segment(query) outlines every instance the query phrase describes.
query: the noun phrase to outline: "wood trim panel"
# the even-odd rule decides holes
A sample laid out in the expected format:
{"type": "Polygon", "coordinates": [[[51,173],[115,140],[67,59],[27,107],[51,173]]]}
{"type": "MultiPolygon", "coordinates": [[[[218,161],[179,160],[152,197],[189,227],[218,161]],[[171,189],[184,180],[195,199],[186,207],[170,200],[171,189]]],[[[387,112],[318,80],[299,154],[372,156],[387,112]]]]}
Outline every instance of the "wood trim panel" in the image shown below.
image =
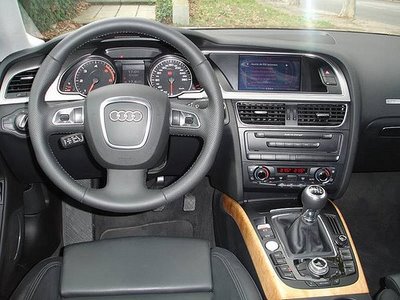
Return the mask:
{"type": "Polygon", "coordinates": [[[358,269],[359,276],[357,281],[353,284],[347,286],[322,289],[298,289],[290,287],[283,282],[275,271],[274,267],[270,262],[265,251],[253,226],[242,206],[227,195],[222,195],[223,209],[234,219],[242,235],[256,271],[264,293],[268,300],[293,299],[344,295],[365,294],[369,294],[368,288],[362,267],[353,241],[347,226],[339,209],[334,205],[346,231],[350,244],[353,250],[354,256],[358,269]]]}

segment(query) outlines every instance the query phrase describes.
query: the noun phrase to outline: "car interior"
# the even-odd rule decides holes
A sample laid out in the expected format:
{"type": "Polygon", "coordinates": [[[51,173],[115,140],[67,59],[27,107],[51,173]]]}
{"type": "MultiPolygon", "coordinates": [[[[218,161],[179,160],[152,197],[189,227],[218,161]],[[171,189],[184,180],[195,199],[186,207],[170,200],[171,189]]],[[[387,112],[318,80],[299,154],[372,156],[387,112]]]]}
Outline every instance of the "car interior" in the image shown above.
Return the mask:
{"type": "Polygon", "coordinates": [[[140,18],[112,18],[92,23],[38,45],[22,49],[21,25],[12,16],[17,7],[13,1],[5,1],[0,23],[12,21],[15,26],[1,26],[0,54],[7,52],[0,65],[0,299],[269,299],[335,299],[339,300],[400,299],[400,150],[400,37],[395,35],[310,29],[184,29],[140,18]]]}

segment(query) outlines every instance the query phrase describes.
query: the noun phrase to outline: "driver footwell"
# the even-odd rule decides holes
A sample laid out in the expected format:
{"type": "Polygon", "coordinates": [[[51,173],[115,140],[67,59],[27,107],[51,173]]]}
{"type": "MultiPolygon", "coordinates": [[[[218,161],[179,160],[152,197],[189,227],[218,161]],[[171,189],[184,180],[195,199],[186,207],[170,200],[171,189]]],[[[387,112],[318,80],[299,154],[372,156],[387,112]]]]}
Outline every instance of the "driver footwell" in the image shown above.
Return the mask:
{"type": "Polygon", "coordinates": [[[198,238],[208,240],[214,246],[214,234],[212,214],[212,202],[214,190],[209,184],[208,179],[204,179],[190,194],[191,200],[195,199],[195,204],[189,209],[185,207],[184,198],[174,201],[162,208],[146,212],[134,214],[122,214],[102,213],[88,209],[84,212],[82,208],[78,208],[71,202],[68,203],[74,207],[68,206],[63,210],[64,216],[64,245],[91,240],[90,236],[95,240],[123,237],[140,236],[156,236],[198,238]],[[65,233],[67,233],[67,240],[65,233]]]}

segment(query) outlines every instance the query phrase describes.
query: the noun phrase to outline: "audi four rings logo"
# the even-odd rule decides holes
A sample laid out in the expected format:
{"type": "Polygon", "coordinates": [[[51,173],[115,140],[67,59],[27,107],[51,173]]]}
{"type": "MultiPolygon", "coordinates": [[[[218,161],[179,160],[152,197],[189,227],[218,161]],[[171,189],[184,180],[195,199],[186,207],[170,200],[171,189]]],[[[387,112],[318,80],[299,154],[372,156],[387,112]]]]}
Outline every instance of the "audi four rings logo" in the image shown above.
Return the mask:
{"type": "Polygon", "coordinates": [[[109,117],[111,121],[115,122],[119,121],[120,122],[139,122],[143,119],[143,115],[141,111],[135,110],[134,111],[130,110],[124,111],[126,110],[122,110],[118,111],[114,110],[110,112],[109,117]]]}

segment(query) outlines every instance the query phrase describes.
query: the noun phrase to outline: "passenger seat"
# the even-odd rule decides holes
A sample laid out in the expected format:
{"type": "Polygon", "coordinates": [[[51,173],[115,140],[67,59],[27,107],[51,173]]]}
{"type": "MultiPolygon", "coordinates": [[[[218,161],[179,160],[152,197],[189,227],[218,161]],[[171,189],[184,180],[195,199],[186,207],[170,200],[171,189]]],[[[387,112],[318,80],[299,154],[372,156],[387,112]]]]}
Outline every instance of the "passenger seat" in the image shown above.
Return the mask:
{"type": "Polygon", "coordinates": [[[384,290],[378,294],[376,300],[400,300],[400,273],[397,274],[388,276],[385,279],[385,284],[386,286],[384,290]]]}

